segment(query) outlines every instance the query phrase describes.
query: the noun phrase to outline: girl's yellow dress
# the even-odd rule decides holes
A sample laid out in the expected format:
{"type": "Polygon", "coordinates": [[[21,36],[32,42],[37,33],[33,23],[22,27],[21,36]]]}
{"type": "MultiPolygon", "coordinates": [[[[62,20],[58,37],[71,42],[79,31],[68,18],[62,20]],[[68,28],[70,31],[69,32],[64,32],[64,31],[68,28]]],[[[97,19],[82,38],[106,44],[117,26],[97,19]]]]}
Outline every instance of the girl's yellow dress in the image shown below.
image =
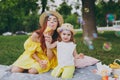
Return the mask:
{"type": "Polygon", "coordinates": [[[41,44],[37,42],[33,42],[31,38],[32,37],[29,37],[24,44],[25,51],[23,53],[13,64],[15,66],[25,69],[35,68],[39,73],[41,73],[49,71],[49,70],[54,68],[57,64],[56,53],[56,49],[55,48],[53,49],[52,50],[55,55],[52,59],[53,60],[49,60],[48,57],[47,57],[45,52],[43,52],[42,48],[40,46],[41,44]],[[34,59],[32,57],[32,53],[33,55],[36,51],[38,55],[38,57],[42,60],[47,60],[48,61],[47,68],[43,69],[41,68],[39,63],[34,59]]]}

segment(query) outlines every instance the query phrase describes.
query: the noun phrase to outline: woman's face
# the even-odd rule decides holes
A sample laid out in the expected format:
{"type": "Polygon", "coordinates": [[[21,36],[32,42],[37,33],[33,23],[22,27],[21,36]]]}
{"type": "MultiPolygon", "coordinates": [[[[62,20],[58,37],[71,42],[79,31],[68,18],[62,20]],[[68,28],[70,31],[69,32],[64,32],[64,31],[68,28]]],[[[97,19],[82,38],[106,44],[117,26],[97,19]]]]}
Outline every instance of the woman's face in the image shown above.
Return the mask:
{"type": "Polygon", "coordinates": [[[51,27],[52,30],[55,30],[57,28],[58,22],[57,18],[55,16],[51,15],[48,17],[47,24],[47,26],[51,27]]]}

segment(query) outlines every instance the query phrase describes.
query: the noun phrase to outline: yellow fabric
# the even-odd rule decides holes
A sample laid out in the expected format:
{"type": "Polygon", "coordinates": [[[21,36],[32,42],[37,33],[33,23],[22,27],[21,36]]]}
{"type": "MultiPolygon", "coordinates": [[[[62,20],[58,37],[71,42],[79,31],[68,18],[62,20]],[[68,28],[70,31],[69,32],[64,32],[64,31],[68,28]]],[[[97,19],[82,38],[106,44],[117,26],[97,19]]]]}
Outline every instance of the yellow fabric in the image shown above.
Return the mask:
{"type": "Polygon", "coordinates": [[[54,69],[51,73],[52,76],[56,77],[60,77],[61,75],[61,78],[65,79],[72,78],[75,70],[75,66],[68,66],[62,67],[58,66],[55,68],[54,69]]]}
{"type": "Polygon", "coordinates": [[[55,55],[52,59],[53,60],[49,60],[45,53],[43,51],[41,47],[40,48],[40,43],[36,42],[34,42],[31,40],[31,36],[30,38],[28,38],[24,44],[24,47],[25,51],[23,53],[13,64],[15,66],[25,69],[36,68],[34,69],[38,70],[39,73],[42,73],[47,71],[51,69],[52,68],[53,69],[57,64],[56,53],[56,49],[55,48],[52,50],[55,55]],[[48,61],[47,68],[46,69],[42,69],[37,61],[32,58],[32,53],[33,55],[36,51],[37,53],[39,58],[43,60],[47,60],[48,61]]]}

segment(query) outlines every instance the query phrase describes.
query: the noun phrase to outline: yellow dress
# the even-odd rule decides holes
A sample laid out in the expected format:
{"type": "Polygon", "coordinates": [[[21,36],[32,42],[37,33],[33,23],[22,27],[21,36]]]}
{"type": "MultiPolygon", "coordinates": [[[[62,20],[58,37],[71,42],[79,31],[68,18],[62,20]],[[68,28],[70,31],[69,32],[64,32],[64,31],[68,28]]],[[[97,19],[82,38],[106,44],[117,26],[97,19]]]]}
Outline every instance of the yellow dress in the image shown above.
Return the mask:
{"type": "Polygon", "coordinates": [[[13,64],[15,66],[25,69],[35,68],[39,73],[41,73],[49,71],[49,70],[54,68],[57,64],[56,53],[56,49],[55,48],[53,49],[52,50],[55,55],[51,60],[49,60],[45,53],[43,51],[41,47],[40,48],[40,43],[36,42],[34,42],[31,40],[31,36],[30,38],[28,38],[24,44],[25,51],[23,53],[13,64]],[[32,53],[33,55],[36,51],[38,55],[38,57],[42,60],[47,60],[48,61],[47,68],[43,69],[41,68],[39,63],[34,59],[32,57],[32,53]]]}

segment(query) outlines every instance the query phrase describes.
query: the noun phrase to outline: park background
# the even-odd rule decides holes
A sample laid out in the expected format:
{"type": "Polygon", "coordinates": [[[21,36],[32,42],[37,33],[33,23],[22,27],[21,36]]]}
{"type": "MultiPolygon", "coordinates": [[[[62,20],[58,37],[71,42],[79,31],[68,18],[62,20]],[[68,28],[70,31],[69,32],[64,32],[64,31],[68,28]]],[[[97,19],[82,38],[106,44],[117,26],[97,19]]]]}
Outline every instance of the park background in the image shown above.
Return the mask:
{"type": "Polygon", "coordinates": [[[75,26],[74,27],[75,29],[79,29],[83,27],[83,31],[78,31],[75,36],[76,41],[77,45],[77,49],[78,53],[82,52],[83,53],[90,56],[94,57],[102,61],[103,63],[108,64],[112,63],[115,59],[120,59],[120,50],[119,52],[120,47],[119,43],[120,39],[120,33],[115,31],[100,31],[100,32],[96,29],[99,27],[105,27],[107,26],[106,15],[109,14],[109,13],[114,15],[115,16],[114,20],[120,20],[120,2],[119,0],[0,0],[0,35],[1,33],[0,40],[0,64],[9,65],[11,65],[19,56],[19,55],[23,53],[24,49],[23,45],[25,41],[29,36],[30,35],[16,35],[16,32],[19,31],[24,31],[30,33],[37,29],[38,29],[39,23],[39,17],[44,11],[49,10],[55,10],[61,13],[65,21],[70,23],[75,26]],[[84,37],[87,35],[92,40],[92,44],[94,47],[93,49],[89,49],[89,47],[85,44],[84,43],[84,37]],[[111,46],[111,50],[107,51],[103,49],[103,45],[107,42],[110,42],[111,46]],[[3,36],[1,35],[5,32],[12,32],[12,36],[3,36]],[[97,34],[98,38],[94,38],[92,31],[97,34]],[[79,20],[81,17],[86,23],[84,24],[80,21],[79,20]],[[58,2],[60,1],[59,7],[58,5],[55,1],[59,1],[58,2]],[[90,35],[87,34],[89,34],[90,32],[90,35]]]}

